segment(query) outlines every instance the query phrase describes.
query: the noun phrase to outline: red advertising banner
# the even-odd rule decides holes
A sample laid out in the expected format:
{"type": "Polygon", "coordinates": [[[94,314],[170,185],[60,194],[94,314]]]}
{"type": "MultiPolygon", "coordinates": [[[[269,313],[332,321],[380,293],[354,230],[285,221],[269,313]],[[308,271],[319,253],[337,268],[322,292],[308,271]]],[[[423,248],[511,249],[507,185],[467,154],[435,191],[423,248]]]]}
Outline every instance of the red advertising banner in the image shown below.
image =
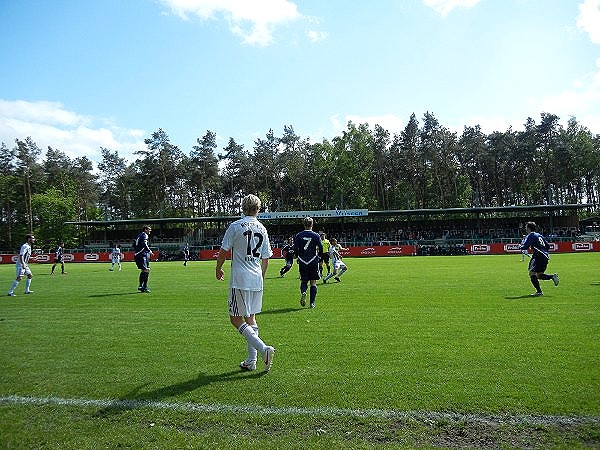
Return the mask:
{"type": "MultiPolygon", "coordinates": [[[[87,253],[63,253],[63,260],[65,263],[74,262],[101,262],[110,263],[111,261],[110,252],[95,252],[87,253]]],[[[30,258],[30,262],[39,263],[54,263],[54,254],[33,254],[30,258]]],[[[0,263],[5,264],[15,264],[19,256],[17,254],[0,254],[0,263]]],[[[134,253],[130,251],[123,252],[123,262],[134,261],[134,253]]],[[[155,250],[152,257],[152,261],[158,259],[159,252],[155,250]]]]}
{"type": "MultiPolygon", "coordinates": [[[[198,258],[201,260],[216,260],[218,256],[219,252],[219,250],[200,250],[198,253],[198,258]]],[[[273,249],[274,254],[273,257],[280,257],[280,249],[273,249]]],[[[228,252],[227,256],[228,260],[231,256],[231,254],[232,253],[228,252]]]]}
{"type": "MultiPolygon", "coordinates": [[[[509,244],[494,243],[490,244],[464,244],[470,254],[503,254],[520,253],[520,244],[509,244]]],[[[550,252],[555,253],[584,252],[591,252],[600,251],[600,242],[561,242],[557,243],[550,243],[550,252]]]]}
{"type": "MultiPolygon", "coordinates": [[[[409,256],[417,255],[420,247],[413,245],[401,245],[397,246],[361,246],[351,247],[341,252],[342,256],[356,257],[409,256]]],[[[520,254],[519,244],[492,243],[490,244],[464,244],[468,254],[479,255],[520,254]]],[[[561,242],[559,243],[550,243],[550,252],[557,253],[600,252],[600,242],[561,242]]],[[[65,262],[102,262],[107,263],[111,262],[110,252],[66,253],[62,256],[65,262]]],[[[38,254],[31,256],[30,262],[41,263],[54,263],[54,254],[38,254]]],[[[219,250],[200,250],[197,255],[199,260],[216,260],[219,250]]],[[[0,254],[0,264],[14,264],[19,256],[15,254],[0,254]]],[[[123,262],[134,260],[133,252],[124,252],[123,262]]],[[[281,258],[281,249],[275,247],[273,258],[281,258]]],[[[159,252],[155,251],[152,260],[158,260],[159,252]]]]}
{"type": "MultiPolygon", "coordinates": [[[[348,249],[341,252],[342,256],[358,257],[379,256],[410,256],[416,253],[416,247],[413,245],[405,245],[403,246],[375,246],[371,247],[367,246],[355,247],[349,247],[348,249]]],[[[201,250],[199,253],[199,259],[204,260],[209,260],[216,259],[218,255],[219,250],[201,250]]],[[[273,258],[281,258],[281,249],[275,248],[273,251],[273,258]]]]}

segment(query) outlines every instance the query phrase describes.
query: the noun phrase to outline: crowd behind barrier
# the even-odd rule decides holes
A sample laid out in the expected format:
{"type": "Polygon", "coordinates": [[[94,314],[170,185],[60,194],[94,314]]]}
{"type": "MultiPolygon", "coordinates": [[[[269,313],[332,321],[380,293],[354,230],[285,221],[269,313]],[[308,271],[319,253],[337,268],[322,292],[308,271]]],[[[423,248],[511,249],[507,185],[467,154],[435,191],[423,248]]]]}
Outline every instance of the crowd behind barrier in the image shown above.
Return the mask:
{"type": "MultiPolygon", "coordinates": [[[[417,242],[426,245],[440,244],[445,245],[471,243],[509,242],[520,242],[523,234],[523,228],[490,228],[478,230],[464,229],[441,230],[437,229],[423,229],[415,230],[410,228],[387,231],[353,229],[337,231],[325,230],[329,237],[334,237],[345,246],[400,245],[408,245],[417,242]]],[[[159,231],[150,236],[150,242],[154,245],[167,250],[176,250],[186,242],[194,248],[208,249],[219,248],[223,237],[224,230],[207,230],[201,239],[195,239],[193,235],[187,235],[175,237],[167,237],[159,231]]],[[[543,233],[549,240],[572,241],[582,234],[576,227],[568,228],[554,228],[543,233]]],[[[118,241],[126,248],[131,239],[129,235],[125,235],[108,240],[90,240],[82,250],[108,248],[118,241]]],[[[300,227],[288,233],[273,230],[270,234],[272,247],[280,247],[284,241],[300,230],[300,227]]]]}
{"type": "MultiPolygon", "coordinates": [[[[426,256],[433,255],[463,255],[476,252],[471,251],[474,245],[481,249],[490,244],[502,244],[511,246],[511,252],[523,239],[523,231],[519,228],[491,228],[478,230],[458,229],[447,230],[433,229],[399,229],[389,231],[353,229],[327,233],[329,238],[335,237],[344,247],[369,248],[385,247],[393,249],[404,247],[402,251],[396,253],[426,256]]],[[[182,260],[182,248],[186,242],[190,246],[190,260],[206,259],[206,256],[219,249],[224,231],[215,230],[212,234],[206,233],[201,240],[193,240],[190,236],[166,237],[160,233],[150,236],[150,245],[157,250],[158,259],[164,261],[182,260]]],[[[90,255],[82,260],[94,261],[91,255],[109,253],[116,243],[120,243],[125,254],[131,251],[131,231],[120,241],[107,241],[99,240],[91,241],[76,249],[65,249],[66,253],[74,254],[81,253],[90,255]]],[[[582,233],[576,227],[557,227],[549,230],[544,234],[550,242],[561,243],[565,242],[569,243],[580,242],[582,233]]],[[[280,249],[293,234],[273,233],[270,237],[273,249],[280,249]]],[[[34,254],[48,256],[39,258],[43,262],[51,262],[54,249],[39,249],[34,249],[34,254]]],[[[383,250],[378,250],[372,253],[382,254],[383,250]]],[[[369,252],[361,254],[369,256],[369,252]]],[[[279,251],[274,256],[279,257],[279,251]]],[[[561,249],[568,248],[563,245],[561,249]]]]}

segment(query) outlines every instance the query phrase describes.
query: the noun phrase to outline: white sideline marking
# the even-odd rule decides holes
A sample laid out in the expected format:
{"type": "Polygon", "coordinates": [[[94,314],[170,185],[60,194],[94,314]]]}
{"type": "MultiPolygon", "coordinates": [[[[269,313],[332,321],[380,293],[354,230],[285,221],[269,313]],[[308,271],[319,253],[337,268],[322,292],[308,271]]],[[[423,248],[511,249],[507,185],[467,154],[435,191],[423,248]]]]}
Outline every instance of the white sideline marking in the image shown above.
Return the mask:
{"type": "Polygon", "coordinates": [[[272,415],[285,416],[290,415],[309,416],[377,418],[400,419],[411,419],[421,421],[446,421],[454,423],[480,423],[490,425],[562,425],[587,424],[600,424],[600,416],[578,416],[534,415],[482,414],[424,411],[402,411],[371,409],[351,409],[323,407],[319,408],[247,406],[214,404],[178,403],[144,400],[126,400],[94,399],[18,396],[0,396],[0,404],[43,405],[48,405],[101,408],[106,410],[151,409],[171,410],[179,412],[220,413],[240,413],[252,415],[272,415]]]}

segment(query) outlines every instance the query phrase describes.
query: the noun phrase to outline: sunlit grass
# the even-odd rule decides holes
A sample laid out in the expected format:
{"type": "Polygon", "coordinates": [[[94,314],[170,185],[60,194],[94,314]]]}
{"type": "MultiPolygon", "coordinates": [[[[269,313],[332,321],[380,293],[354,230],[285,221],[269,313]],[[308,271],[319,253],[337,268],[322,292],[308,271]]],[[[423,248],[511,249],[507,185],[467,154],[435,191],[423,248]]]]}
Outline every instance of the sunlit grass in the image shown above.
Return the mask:
{"type": "MultiPolygon", "coordinates": [[[[349,270],[339,283],[320,284],[315,310],[299,307],[299,282],[295,268],[284,278],[277,277],[282,260],[272,260],[265,284],[263,312],[258,318],[262,338],[277,349],[274,367],[269,374],[240,372],[237,365],[245,356],[245,341],[227,321],[227,284],[214,280],[214,262],[153,263],[150,279],[151,294],[136,293],[138,270],[129,262],[121,272],[108,272],[108,264],[68,264],[68,274],[51,276],[48,265],[34,265],[33,295],[25,296],[20,285],[16,297],[0,300],[0,396],[141,400],[278,407],[341,408],[359,410],[428,411],[488,414],[535,414],[600,416],[600,254],[554,254],[549,269],[560,273],[561,285],[544,282],[544,297],[532,298],[526,266],[518,256],[420,257],[346,259],[349,270]]],[[[349,440],[357,445],[372,442],[368,435],[343,433],[345,418],[327,422],[336,432],[332,435],[312,434],[323,420],[289,417],[232,418],[218,414],[192,416],[172,411],[125,410],[112,413],[86,408],[1,404],[0,431],[16,447],[48,439],[49,445],[74,447],[78,438],[86,448],[98,441],[113,445],[137,442],[140,447],[159,442],[181,446],[187,442],[207,446],[234,433],[232,422],[258,432],[270,424],[280,443],[297,444],[297,436],[309,432],[311,445],[318,447],[349,440]]],[[[15,267],[0,265],[0,274],[8,291],[15,267]]],[[[415,441],[399,439],[397,430],[389,441],[413,446],[415,441]]],[[[256,436],[251,442],[263,449],[266,442],[256,436]]],[[[375,419],[365,419],[375,430],[382,425],[375,419]]]]}

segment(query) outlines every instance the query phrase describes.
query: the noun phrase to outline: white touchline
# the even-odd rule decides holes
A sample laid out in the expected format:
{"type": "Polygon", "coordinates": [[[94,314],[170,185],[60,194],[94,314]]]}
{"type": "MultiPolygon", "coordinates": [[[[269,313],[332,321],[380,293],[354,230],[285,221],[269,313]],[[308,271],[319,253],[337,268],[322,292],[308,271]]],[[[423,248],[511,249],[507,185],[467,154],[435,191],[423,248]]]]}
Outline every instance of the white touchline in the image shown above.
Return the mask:
{"type": "Polygon", "coordinates": [[[22,396],[0,396],[0,404],[43,405],[49,405],[102,408],[107,410],[148,409],[172,410],[180,412],[219,413],[241,413],[251,415],[308,416],[378,418],[401,419],[408,419],[426,421],[446,421],[454,423],[481,423],[489,425],[553,425],[596,424],[600,423],[600,416],[592,416],[530,415],[488,414],[423,411],[404,411],[369,409],[351,409],[328,407],[311,408],[297,407],[268,407],[256,405],[241,406],[237,405],[184,403],[144,400],[94,399],[22,396]]]}

